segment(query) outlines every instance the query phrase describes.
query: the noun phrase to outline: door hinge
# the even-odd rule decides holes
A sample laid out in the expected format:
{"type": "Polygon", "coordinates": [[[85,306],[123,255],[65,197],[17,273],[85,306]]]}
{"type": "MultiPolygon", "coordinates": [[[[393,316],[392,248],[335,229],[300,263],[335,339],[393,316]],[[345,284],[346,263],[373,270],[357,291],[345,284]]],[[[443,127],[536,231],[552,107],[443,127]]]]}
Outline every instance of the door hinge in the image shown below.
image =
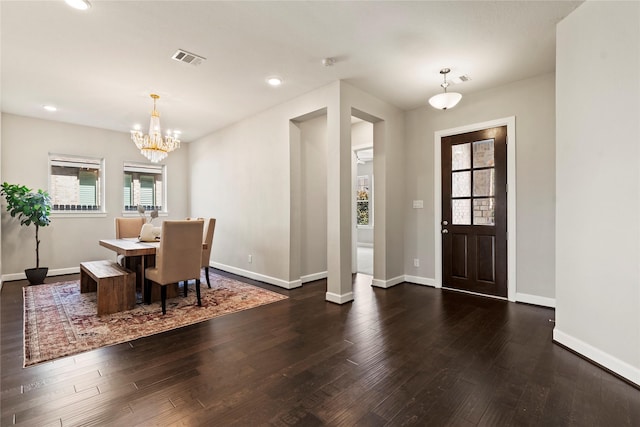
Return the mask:
{"type": "Polygon", "coordinates": [[[505,192],[508,193],[508,184],[509,183],[505,184],[505,192]]]}

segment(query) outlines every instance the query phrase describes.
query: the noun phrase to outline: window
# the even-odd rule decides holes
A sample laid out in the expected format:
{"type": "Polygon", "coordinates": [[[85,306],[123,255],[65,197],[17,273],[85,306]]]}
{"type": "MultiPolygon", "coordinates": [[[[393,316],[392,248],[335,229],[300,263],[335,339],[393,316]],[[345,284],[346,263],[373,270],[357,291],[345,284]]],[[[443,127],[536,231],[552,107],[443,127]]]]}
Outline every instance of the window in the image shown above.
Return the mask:
{"type": "Polygon", "coordinates": [[[356,200],[357,226],[372,226],[371,209],[371,194],[370,177],[367,175],[357,176],[356,200]]]}
{"type": "Polygon", "coordinates": [[[166,211],[165,200],[166,189],[165,166],[161,165],[155,165],[131,163],[124,163],[124,170],[123,205],[125,211],[135,211],[138,205],[144,206],[146,210],[157,209],[160,211],[166,211]]]}
{"type": "Polygon", "coordinates": [[[104,194],[103,187],[104,180],[103,175],[104,163],[103,159],[77,157],[69,155],[49,154],[49,161],[50,168],[49,191],[52,201],[53,211],[61,211],[66,212],[79,211],[83,212],[90,211],[103,211],[103,198],[104,194]]]}

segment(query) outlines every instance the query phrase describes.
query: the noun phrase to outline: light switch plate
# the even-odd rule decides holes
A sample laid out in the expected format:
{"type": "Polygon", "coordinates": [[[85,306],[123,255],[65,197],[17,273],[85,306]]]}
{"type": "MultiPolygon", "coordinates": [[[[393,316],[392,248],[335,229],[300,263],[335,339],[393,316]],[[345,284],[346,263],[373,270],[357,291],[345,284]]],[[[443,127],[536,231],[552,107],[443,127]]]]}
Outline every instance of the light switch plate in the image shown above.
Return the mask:
{"type": "Polygon", "coordinates": [[[413,200],[413,208],[423,208],[423,200],[413,200]]]}

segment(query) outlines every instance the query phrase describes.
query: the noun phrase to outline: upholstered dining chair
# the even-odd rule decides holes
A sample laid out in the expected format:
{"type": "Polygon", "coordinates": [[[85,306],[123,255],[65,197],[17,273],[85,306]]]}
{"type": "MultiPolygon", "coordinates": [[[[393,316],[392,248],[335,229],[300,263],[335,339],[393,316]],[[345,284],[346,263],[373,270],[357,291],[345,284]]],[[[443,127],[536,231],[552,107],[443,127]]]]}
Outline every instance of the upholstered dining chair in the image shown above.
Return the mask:
{"type": "Polygon", "coordinates": [[[211,253],[212,245],[216,222],[216,218],[210,218],[206,221],[202,218],[187,218],[187,220],[195,220],[204,221],[203,236],[203,242],[202,261],[201,265],[205,270],[205,274],[208,287],[211,288],[210,280],[209,275],[210,257],[211,253]]]}
{"type": "Polygon", "coordinates": [[[135,217],[129,218],[117,217],[115,219],[116,239],[139,237],[142,227],[145,223],[145,219],[141,217],[135,217]]]}
{"type": "Polygon", "coordinates": [[[155,267],[145,268],[145,280],[146,294],[149,295],[151,290],[151,281],[161,286],[161,295],[162,313],[166,315],[166,286],[183,281],[186,295],[188,280],[195,279],[197,300],[198,305],[201,306],[200,284],[200,272],[201,266],[203,221],[163,221],[162,226],[162,236],[159,247],[156,251],[156,262],[155,267]]]}
{"type": "MultiPolygon", "coordinates": [[[[139,237],[142,227],[145,223],[145,218],[139,217],[126,218],[124,217],[115,217],[115,229],[116,239],[139,237]]],[[[138,273],[139,259],[127,259],[122,255],[117,255],[117,262],[124,267],[130,268],[138,273]]]]}

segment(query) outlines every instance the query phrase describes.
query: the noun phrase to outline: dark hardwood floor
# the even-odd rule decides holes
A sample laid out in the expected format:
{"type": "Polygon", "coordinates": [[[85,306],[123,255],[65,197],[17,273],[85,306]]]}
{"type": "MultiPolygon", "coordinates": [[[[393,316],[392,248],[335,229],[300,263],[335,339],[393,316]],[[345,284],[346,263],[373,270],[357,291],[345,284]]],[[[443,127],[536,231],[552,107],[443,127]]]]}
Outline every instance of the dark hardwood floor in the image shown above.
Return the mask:
{"type": "MultiPolygon", "coordinates": [[[[276,426],[381,426],[386,425],[483,426],[518,425],[545,426],[640,426],[640,391],[551,342],[554,310],[406,284],[387,289],[372,288],[359,276],[355,285],[355,302],[341,306],[325,302],[326,281],[312,282],[290,292],[264,284],[259,285],[290,296],[288,300],[229,315],[173,331],[23,369],[22,364],[22,282],[5,282],[1,298],[1,425],[62,426],[206,425],[227,426],[271,425],[276,426]]],[[[50,283],[71,277],[47,278],[50,283]]]]}

